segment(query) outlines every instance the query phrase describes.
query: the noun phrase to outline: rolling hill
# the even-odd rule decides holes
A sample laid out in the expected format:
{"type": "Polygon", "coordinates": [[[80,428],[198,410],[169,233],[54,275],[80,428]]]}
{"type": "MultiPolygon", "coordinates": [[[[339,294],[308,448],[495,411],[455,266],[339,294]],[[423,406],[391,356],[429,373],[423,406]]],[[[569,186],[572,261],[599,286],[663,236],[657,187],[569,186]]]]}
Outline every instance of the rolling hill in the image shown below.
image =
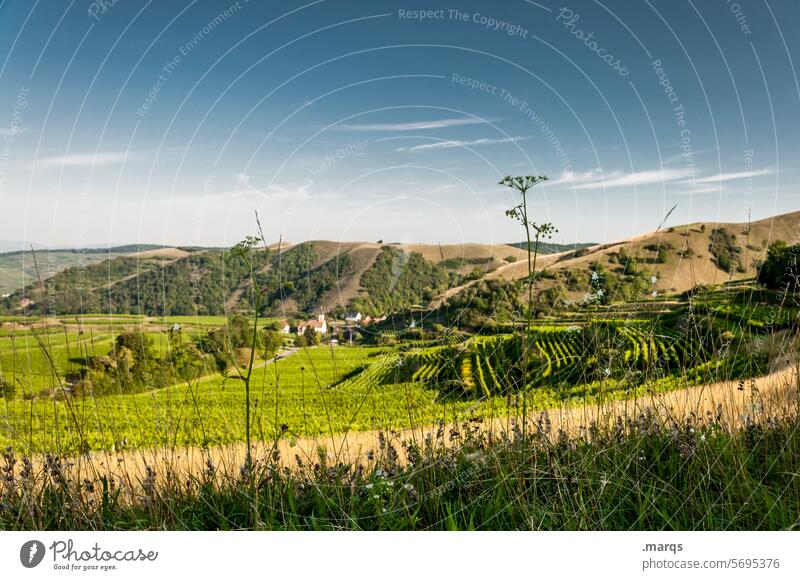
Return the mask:
{"type": "MultiPolygon", "coordinates": [[[[587,270],[597,263],[609,270],[621,270],[626,259],[635,260],[638,265],[657,277],[656,290],[663,293],[680,293],[700,284],[716,284],[753,277],[770,244],[778,240],[793,244],[800,243],[800,211],[748,223],[727,223],[701,222],[666,228],[615,242],[596,245],[574,252],[566,252],[545,256],[541,262],[542,267],[554,273],[570,270],[587,270]]],[[[487,278],[520,279],[527,273],[522,264],[509,264],[488,274],[487,278]]]]}
{"type": "MultiPolygon", "coordinates": [[[[285,316],[310,315],[321,311],[340,314],[350,308],[372,315],[415,307],[437,307],[478,284],[520,280],[528,274],[524,244],[406,244],[355,242],[310,241],[254,250],[251,257],[262,290],[264,313],[285,316]]],[[[590,271],[597,271],[625,288],[624,299],[640,299],[648,293],[680,293],[700,284],[715,284],[752,277],[772,241],[800,242],[800,211],[746,224],[702,222],[658,230],[606,244],[544,245],[539,263],[541,278],[537,291],[556,291],[565,299],[577,300],[591,291],[590,271]]],[[[7,313],[40,312],[43,303],[53,313],[137,313],[150,315],[221,314],[250,304],[250,275],[241,259],[226,259],[222,249],[160,247],[116,256],[103,255],[103,260],[78,267],[68,265],[45,280],[46,301],[29,275],[27,287],[14,292],[0,303],[7,313]]]]}

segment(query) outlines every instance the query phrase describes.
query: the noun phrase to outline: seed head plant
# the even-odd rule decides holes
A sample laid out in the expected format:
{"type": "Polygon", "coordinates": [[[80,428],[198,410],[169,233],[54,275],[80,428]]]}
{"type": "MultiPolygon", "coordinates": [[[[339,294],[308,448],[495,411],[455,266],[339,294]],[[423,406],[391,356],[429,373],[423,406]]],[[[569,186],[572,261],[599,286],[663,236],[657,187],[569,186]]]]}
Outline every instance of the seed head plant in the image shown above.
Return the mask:
{"type": "Polygon", "coordinates": [[[245,386],[245,434],[247,447],[246,452],[245,466],[248,470],[252,468],[251,424],[250,417],[251,408],[250,393],[250,386],[257,344],[259,315],[263,293],[255,272],[250,255],[256,245],[262,241],[260,237],[248,236],[228,251],[226,257],[242,259],[250,275],[253,286],[253,304],[254,308],[252,338],[252,343],[246,371],[237,369],[237,374],[231,377],[242,381],[245,386]]]}
{"type": "Polygon", "coordinates": [[[537,176],[529,175],[527,176],[506,176],[498,184],[514,190],[520,194],[521,202],[505,212],[506,216],[521,224],[526,234],[527,265],[528,269],[527,280],[527,302],[526,323],[521,344],[523,349],[522,364],[523,414],[523,436],[525,435],[527,419],[527,398],[525,394],[526,376],[528,368],[529,342],[529,336],[532,319],[533,286],[535,282],[536,266],[540,241],[544,239],[550,239],[558,230],[549,222],[536,223],[529,218],[527,192],[540,183],[548,180],[547,176],[541,175],[537,176]],[[532,233],[534,242],[531,248],[532,233]]]}

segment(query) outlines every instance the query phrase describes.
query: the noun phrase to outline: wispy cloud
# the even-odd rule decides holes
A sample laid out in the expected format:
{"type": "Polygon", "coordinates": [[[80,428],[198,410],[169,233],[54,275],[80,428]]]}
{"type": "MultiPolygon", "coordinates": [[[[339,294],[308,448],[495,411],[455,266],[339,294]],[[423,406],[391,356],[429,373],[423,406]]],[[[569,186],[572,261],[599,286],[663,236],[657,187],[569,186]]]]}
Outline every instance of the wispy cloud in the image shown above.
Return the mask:
{"type": "Polygon", "coordinates": [[[664,183],[686,178],[688,173],[686,169],[660,169],[658,170],[643,171],[624,174],[613,174],[605,175],[601,178],[589,182],[576,185],[575,188],[584,190],[592,189],[639,186],[660,183],[664,183]]]}
{"type": "Polygon", "coordinates": [[[39,164],[46,167],[94,167],[120,164],[132,159],[132,155],[124,152],[105,152],[103,153],[86,153],[46,158],[39,161],[39,164]]]}
{"type": "Polygon", "coordinates": [[[402,147],[397,149],[398,152],[407,151],[420,151],[444,149],[479,146],[519,142],[530,138],[528,137],[513,137],[496,139],[485,138],[474,140],[449,140],[408,147],[402,147]]]}
{"type": "Polygon", "coordinates": [[[703,177],[692,178],[689,169],[659,169],[627,173],[619,171],[610,171],[602,172],[599,168],[583,172],[566,171],[558,178],[549,182],[550,186],[568,185],[581,190],[639,186],[664,183],[673,183],[687,188],[679,193],[692,194],[722,192],[721,182],[773,174],[774,168],[767,168],[751,171],[724,173],[703,177]]]}
{"type": "MultiPolygon", "coordinates": [[[[568,184],[573,185],[579,183],[583,183],[599,179],[601,175],[600,169],[596,170],[591,170],[583,172],[566,171],[562,172],[561,176],[556,179],[548,181],[548,185],[552,186],[568,184]]],[[[606,178],[622,175],[622,172],[613,172],[604,174],[606,178]]]]}
{"type": "Polygon", "coordinates": [[[693,179],[693,184],[705,184],[721,182],[747,178],[751,178],[761,176],[775,174],[774,168],[763,168],[763,169],[747,171],[737,172],[722,173],[710,176],[693,179]]]}
{"type": "Polygon", "coordinates": [[[271,184],[265,188],[259,187],[252,184],[250,175],[243,173],[239,173],[234,175],[236,182],[236,187],[232,190],[220,193],[219,195],[226,198],[257,198],[263,201],[296,201],[308,199],[310,195],[309,189],[310,183],[294,184],[271,184]]]}
{"type": "Polygon", "coordinates": [[[411,131],[420,130],[437,129],[469,125],[483,124],[496,121],[495,119],[460,118],[453,118],[428,121],[424,121],[401,123],[352,124],[345,124],[339,125],[339,129],[350,131],[411,131]]]}

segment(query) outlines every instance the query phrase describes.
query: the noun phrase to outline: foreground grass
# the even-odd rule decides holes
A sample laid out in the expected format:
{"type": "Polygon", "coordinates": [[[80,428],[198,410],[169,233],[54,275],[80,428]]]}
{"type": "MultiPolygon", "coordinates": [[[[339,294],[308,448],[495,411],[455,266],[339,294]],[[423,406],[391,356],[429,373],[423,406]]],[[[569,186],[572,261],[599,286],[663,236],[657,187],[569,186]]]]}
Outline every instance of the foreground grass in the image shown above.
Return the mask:
{"type": "Polygon", "coordinates": [[[128,482],[107,477],[78,480],[70,475],[71,465],[53,455],[39,468],[7,448],[1,468],[0,529],[113,530],[131,529],[412,530],[420,529],[559,530],[611,529],[752,530],[796,529],[800,524],[800,416],[796,410],[781,418],[749,413],[733,426],[710,413],[685,420],[665,420],[650,412],[591,425],[575,438],[553,429],[546,414],[529,424],[527,437],[523,439],[519,425],[502,434],[482,429],[479,420],[444,429],[418,443],[383,437],[373,457],[367,462],[331,463],[323,452],[311,462],[295,457],[296,468],[282,467],[277,451],[262,454],[251,471],[222,472],[209,458],[204,474],[188,477],[168,472],[157,477],[150,467],[139,481],[128,482]],[[400,453],[409,460],[397,461],[400,453]]]}

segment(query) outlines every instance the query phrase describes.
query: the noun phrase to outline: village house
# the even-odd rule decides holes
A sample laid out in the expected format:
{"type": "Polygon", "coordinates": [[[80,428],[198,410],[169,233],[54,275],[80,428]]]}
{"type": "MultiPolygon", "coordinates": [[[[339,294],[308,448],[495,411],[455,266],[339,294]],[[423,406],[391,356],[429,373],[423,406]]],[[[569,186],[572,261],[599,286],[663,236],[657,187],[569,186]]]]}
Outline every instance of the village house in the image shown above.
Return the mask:
{"type": "Polygon", "coordinates": [[[291,330],[291,328],[288,320],[284,319],[278,321],[278,324],[277,322],[279,332],[286,334],[290,334],[291,330]]]}
{"type": "Polygon", "coordinates": [[[362,314],[359,312],[350,312],[345,314],[345,321],[349,323],[359,323],[362,319],[362,314]]]}
{"type": "Polygon", "coordinates": [[[312,328],[316,332],[322,334],[327,333],[327,325],[324,314],[320,314],[316,320],[307,320],[299,323],[297,329],[297,335],[303,335],[308,328],[312,328]]]}

